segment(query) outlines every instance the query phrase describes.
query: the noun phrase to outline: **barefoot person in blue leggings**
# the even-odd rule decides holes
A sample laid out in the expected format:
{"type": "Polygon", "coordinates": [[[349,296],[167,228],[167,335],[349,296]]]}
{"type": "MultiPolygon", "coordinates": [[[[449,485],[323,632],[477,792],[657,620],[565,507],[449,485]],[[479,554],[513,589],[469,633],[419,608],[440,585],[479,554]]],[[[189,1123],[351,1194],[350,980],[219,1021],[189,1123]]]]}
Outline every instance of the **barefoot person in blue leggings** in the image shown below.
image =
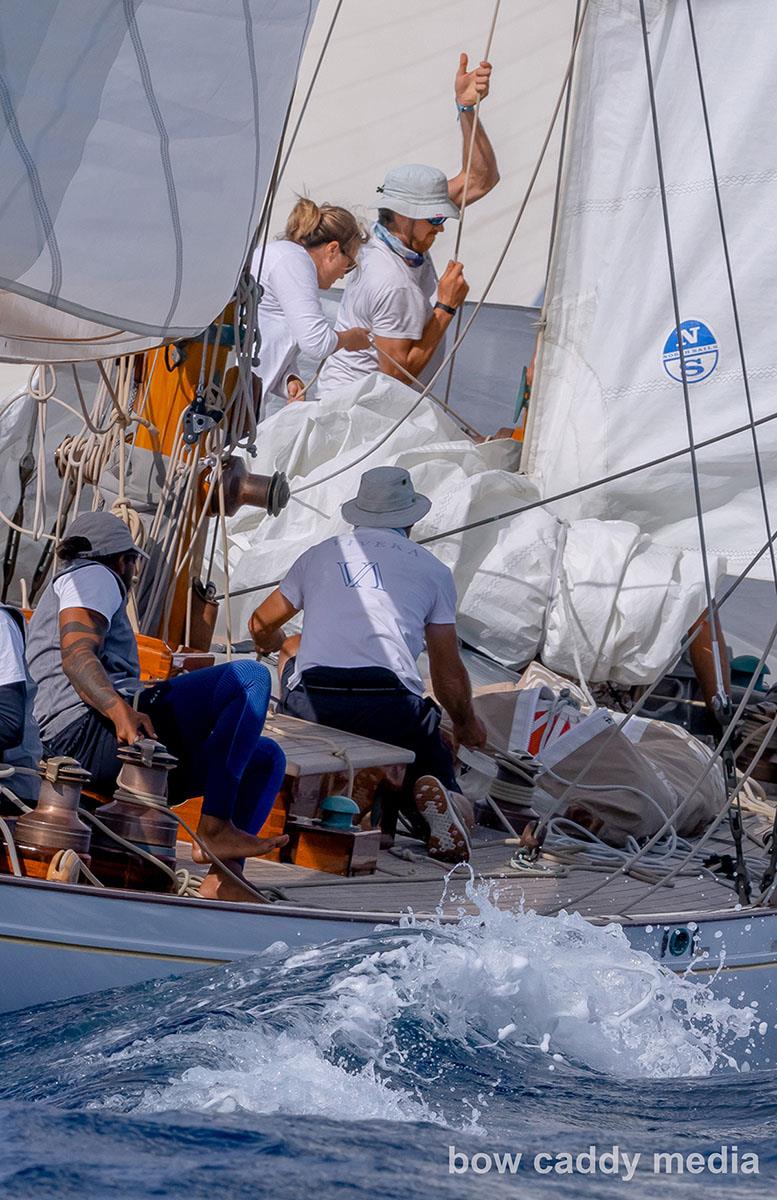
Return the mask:
{"type": "MultiPolygon", "coordinates": [[[[270,694],[270,677],[266,668],[252,661],[240,661],[199,671],[143,688],[134,634],[125,609],[140,551],[122,521],[109,513],[87,513],[76,518],[58,548],[58,570],[43,594],[30,622],[27,663],[38,688],[35,710],[46,754],[73,756],[91,773],[94,789],[111,793],[120,768],[116,747],[146,736],[160,740],[180,762],[170,777],[170,799],[175,805],[192,796],[204,795],[198,834],[210,851],[240,876],[245,858],[264,855],[286,842],[287,838],[258,838],[283,779],[286,760],[278,744],[262,735],[270,694]]],[[[210,899],[249,901],[253,895],[213,864],[199,894],[210,899]]],[[[196,845],[192,856],[204,863],[208,858],[196,845]]]]}

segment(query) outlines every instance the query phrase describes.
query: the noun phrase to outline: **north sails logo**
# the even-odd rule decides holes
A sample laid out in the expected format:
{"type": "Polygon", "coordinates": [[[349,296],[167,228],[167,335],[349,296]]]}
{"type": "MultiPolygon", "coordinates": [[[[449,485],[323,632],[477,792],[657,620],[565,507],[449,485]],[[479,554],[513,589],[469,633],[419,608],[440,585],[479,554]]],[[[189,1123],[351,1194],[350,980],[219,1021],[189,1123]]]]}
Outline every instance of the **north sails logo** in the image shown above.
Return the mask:
{"type": "MultiPolygon", "coordinates": [[[[688,383],[701,382],[712,374],[718,364],[719,350],[716,338],[708,326],[699,320],[689,320],[682,323],[680,327],[682,342],[682,358],[685,369],[685,376],[688,383]]],[[[663,365],[668,374],[677,381],[682,382],[682,369],[678,347],[677,332],[675,328],[666,340],[663,351],[663,365]]]]}
{"type": "Polygon", "coordinates": [[[346,588],[370,588],[374,590],[385,590],[379,564],[375,562],[350,563],[345,561],[338,562],[346,588]]]}

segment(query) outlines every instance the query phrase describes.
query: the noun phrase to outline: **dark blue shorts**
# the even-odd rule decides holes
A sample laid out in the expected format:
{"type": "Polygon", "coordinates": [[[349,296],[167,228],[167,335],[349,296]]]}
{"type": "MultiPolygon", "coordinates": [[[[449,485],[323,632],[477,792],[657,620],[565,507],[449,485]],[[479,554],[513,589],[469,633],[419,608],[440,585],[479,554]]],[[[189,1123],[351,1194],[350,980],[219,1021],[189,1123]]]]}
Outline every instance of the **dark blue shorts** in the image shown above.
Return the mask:
{"type": "Polygon", "coordinates": [[[458,792],[452,755],[440,734],[441,709],[428,697],[418,696],[405,687],[394,673],[384,668],[342,668],[320,667],[307,669],[296,687],[290,691],[288,684],[296,662],[291,659],[284,669],[281,684],[281,702],[279,710],[289,715],[402,747],[415,753],[415,762],[408,766],[405,779],[405,788],[408,792],[420,776],[429,774],[438,778],[445,787],[458,792]]]}

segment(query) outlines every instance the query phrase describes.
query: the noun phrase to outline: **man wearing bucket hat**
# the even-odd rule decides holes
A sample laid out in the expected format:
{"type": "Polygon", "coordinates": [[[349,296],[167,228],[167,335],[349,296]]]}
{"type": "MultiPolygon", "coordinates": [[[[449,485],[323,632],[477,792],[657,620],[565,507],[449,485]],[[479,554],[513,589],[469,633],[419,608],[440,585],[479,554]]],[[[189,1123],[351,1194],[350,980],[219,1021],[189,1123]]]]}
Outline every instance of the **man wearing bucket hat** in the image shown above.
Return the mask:
{"type": "Polygon", "coordinates": [[[407,164],[390,169],[378,191],[378,220],[359,256],[358,269],[348,277],[335,329],[357,325],[370,331],[374,344],[366,350],[336,353],[327,358],[318,381],[318,395],[352,383],[377,369],[409,383],[408,375],[423,382],[433,374],[442,359],[445,332],[468,291],[461,263],[450,261],[439,281],[428,253],[448,218],[457,219],[464,197],[469,205],[488,193],[500,179],[494,151],[479,119],[476,127],[468,182],[466,169],[477,101],[488,95],[491,66],[485,62],[468,72],[466,54],[461,55],[455,83],[455,95],[461,126],[463,161],[462,170],[450,180],[440,169],[427,165],[407,164]]]}
{"type": "Polygon", "coordinates": [[[429,512],[431,501],[415,491],[408,471],[398,467],[378,467],[363,473],[357,496],[342,506],[342,515],[354,530],[330,538],[304,552],[291,567],[282,583],[253,613],[249,627],[258,652],[295,651],[297,656],[280,663],[282,709],[291,715],[405,747],[415,753],[415,761],[407,770],[402,807],[418,822],[419,813],[430,854],[446,861],[469,857],[465,828],[447,793],[458,792],[451,753],[440,735],[440,709],[425,693],[416,660],[426,645],[434,693],[451,718],[456,739],[466,746],[482,746],[486,731],[473,710],[470,681],[459,653],[456,632],[456,590],[450,569],[408,537],[412,526],[429,512]],[[287,638],[282,625],[304,609],[302,638],[287,638]]]}
{"type": "MultiPolygon", "coordinates": [[[[199,894],[206,899],[245,901],[255,898],[233,878],[242,874],[243,858],[269,853],[288,839],[257,837],[282,783],[286,761],[279,746],[261,733],[270,695],[270,673],[257,662],[240,661],[193,672],[147,687],[142,683],[136,642],[126,609],[138,559],[145,556],[125,524],[110,512],[79,514],[57,547],[58,569],[43,593],[30,623],[28,645],[29,672],[37,685],[35,708],[46,755],[75,757],[92,776],[91,786],[102,793],[112,793],[120,766],[116,747],[144,737],[160,740],[179,761],[168,782],[173,805],[189,797],[205,795],[197,832],[210,851],[230,868],[231,876],[213,863],[199,894]]],[[[197,862],[211,861],[198,845],[192,853],[197,862]]]]}

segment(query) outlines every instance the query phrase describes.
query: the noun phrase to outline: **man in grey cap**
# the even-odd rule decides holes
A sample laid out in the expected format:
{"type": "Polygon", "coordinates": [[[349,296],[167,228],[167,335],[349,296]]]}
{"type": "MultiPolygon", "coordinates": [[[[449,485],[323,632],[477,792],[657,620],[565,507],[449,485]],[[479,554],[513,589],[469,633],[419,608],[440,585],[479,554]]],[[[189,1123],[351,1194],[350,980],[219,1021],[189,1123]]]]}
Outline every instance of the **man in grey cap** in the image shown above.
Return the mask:
{"type": "MultiPolygon", "coordinates": [[[[467,71],[467,56],[462,53],[455,83],[455,96],[461,127],[463,155],[462,171],[449,180],[441,170],[427,165],[403,165],[390,169],[379,189],[378,218],[370,239],[359,255],[357,270],[348,277],[335,328],[339,330],[358,325],[373,334],[373,344],[368,350],[334,353],[325,362],[317,385],[320,396],[378,370],[406,382],[430,379],[443,357],[444,334],[468,290],[461,263],[450,261],[439,281],[428,253],[448,218],[457,219],[464,198],[467,160],[472,134],[476,103],[488,94],[492,66],[484,61],[474,71],[467,71]]],[[[477,122],[466,194],[467,205],[481,198],[497,184],[499,175],[494,152],[481,121],[477,122]]]]}
{"type": "MultiPolygon", "coordinates": [[[[82,513],[72,522],[57,549],[57,571],[40,598],[29,626],[28,657],[30,674],[37,685],[35,711],[47,756],[73,756],[91,774],[94,790],[111,794],[119,771],[118,744],[131,744],[143,736],[161,741],[179,761],[168,782],[172,804],[203,795],[202,813],[197,831],[208,850],[228,866],[230,873],[213,864],[199,891],[202,898],[235,901],[255,899],[239,884],[244,858],[268,853],[288,840],[257,836],[269,813],[284,776],[285,758],[278,744],[261,734],[270,696],[270,673],[257,662],[241,661],[196,671],[146,687],[141,681],[136,640],[126,610],[138,559],[143,555],[124,523],[109,512],[82,513]]],[[[192,853],[198,863],[211,860],[197,844],[192,853]]]]}
{"type": "Polygon", "coordinates": [[[485,744],[485,729],[473,709],[469,677],[460,656],[456,633],[456,590],[450,569],[409,537],[412,526],[430,511],[431,501],[415,491],[408,471],[398,467],[378,467],[363,473],[357,496],[342,506],[342,515],[355,529],[330,538],[304,552],[289,569],[283,582],[253,613],[249,626],[258,653],[286,650],[286,661],[280,665],[283,710],[291,715],[405,747],[417,756],[406,774],[403,810],[423,819],[430,854],[447,861],[468,857],[467,835],[447,793],[458,792],[451,752],[440,736],[440,709],[425,693],[416,660],[426,646],[434,694],[451,717],[456,741],[471,748],[485,744]],[[304,608],[302,639],[287,637],[282,625],[304,608]]]}

